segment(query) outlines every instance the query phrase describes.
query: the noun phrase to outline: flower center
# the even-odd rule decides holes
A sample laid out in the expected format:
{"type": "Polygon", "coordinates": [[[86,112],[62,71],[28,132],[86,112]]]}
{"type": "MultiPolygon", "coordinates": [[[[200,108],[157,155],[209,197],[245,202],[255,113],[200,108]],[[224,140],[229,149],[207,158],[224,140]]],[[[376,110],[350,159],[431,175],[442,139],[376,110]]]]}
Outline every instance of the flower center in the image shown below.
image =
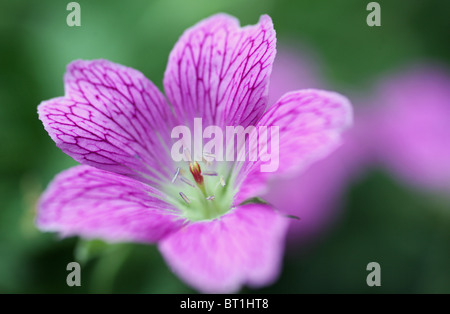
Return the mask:
{"type": "MultiPolygon", "coordinates": [[[[165,187],[165,190],[170,197],[169,201],[179,209],[180,209],[183,217],[191,221],[209,220],[217,218],[225,214],[230,210],[233,200],[233,180],[232,173],[227,166],[227,162],[215,162],[209,161],[203,158],[203,161],[180,162],[171,181],[171,183],[165,187]]],[[[191,160],[190,156],[186,159],[191,160]]]]}

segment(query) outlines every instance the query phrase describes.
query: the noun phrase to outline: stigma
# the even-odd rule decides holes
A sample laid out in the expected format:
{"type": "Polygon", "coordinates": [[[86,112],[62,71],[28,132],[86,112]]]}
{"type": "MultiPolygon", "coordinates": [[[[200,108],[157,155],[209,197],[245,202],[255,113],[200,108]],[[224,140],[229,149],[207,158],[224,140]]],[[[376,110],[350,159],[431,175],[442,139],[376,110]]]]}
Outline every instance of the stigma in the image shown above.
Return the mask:
{"type": "Polygon", "coordinates": [[[195,162],[189,162],[189,168],[192,175],[195,181],[199,187],[202,187],[204,183],[204,180],[202,175],[200,166],[197,161],[193,161],[195,162]]]}

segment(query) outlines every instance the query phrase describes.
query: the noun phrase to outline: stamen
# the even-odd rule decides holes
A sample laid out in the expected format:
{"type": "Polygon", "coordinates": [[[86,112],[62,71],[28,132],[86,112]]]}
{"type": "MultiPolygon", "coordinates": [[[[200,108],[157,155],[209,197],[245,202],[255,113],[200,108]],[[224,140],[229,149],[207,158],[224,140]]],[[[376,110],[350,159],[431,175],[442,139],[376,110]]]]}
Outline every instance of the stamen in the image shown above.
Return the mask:
{"type": "Polygon", "coordinates": [[[206,152],[204,152],[203,156],[206,158],[210,158],[213,160],[210,160],[206,159],[209,161],[215,160],[216,159],[216,155],[206,152]]]}
{"type": "Polygon", "coordinates": [[[204,158],[206,157],[202,157],[203,164],[204,163],[206,166],[207,169],[210,165],[211,167],[212,162],[206,159],[204,158]]]}
{"type": "Polygon", "coordinates": [[[226,184],[224,179],[222,175],[219,180],[220,183],[222,187],[225,187],[226,184]]]}
{"type": "Polygon", "coordinates": [[[191,181],[186,178],[182,176],[180,176],[180,180],[192,187],[195,187],[195,184],[191,182],[191,181]]]}
{"type": "Polygon", "coordinates": [[[180,172],[180,168],[178,166],[175,174],[171,181],[171,183],[174,183],[176,180],[180,172]]]}
{"type": "Polygon", "coordinates": [[[209,196],[205,199],[208,200],[214,200],[215,198],[215,196],[213,195],[209,196]]]}
{"type": "Polygon", "coordinates": [[[184,201],[188,204],[192,203],[191,202],[187,196],[182,192],[179,192],[179,194],[184,201]]]}
{"type": "Polygon", "coordinates": [[[190,164],[192,161],[192,159],[189,149],[185,148],[184,151],[185,158],[190,164]]]}
{"type": "Polygon", "coordinates": [[[206,171],[201,173],[203,174],[201,175],[212,176],[218,176],[218,173],[213,171],[206,171]]]}

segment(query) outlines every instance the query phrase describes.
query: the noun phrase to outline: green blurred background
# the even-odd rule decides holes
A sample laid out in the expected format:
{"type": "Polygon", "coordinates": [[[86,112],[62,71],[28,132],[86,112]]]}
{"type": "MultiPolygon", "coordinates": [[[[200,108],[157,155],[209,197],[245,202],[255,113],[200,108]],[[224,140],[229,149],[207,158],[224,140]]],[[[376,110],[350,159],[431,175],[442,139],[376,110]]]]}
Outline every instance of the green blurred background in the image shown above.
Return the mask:
{"type": "MultiPolygon", "coordinates": [[[[118,244],[105,247],[99,242],[87,248],[93,252],[82,267],[82,286],[70,288],[66,284],[66,264],[74,260],[74,254],[87,260],[86,247],[80,246],[74,238],[59,240],[55,235],[40,233],[33,225],[35,202],[53,176],[76,163],[58,149],[46,133],[37,117],[36,108],[40,101],[63,95],[63,74],[68,63],[75,59],[105,58],[140,70],[160,87],[169,52],[185,28],[216,12],[226,12],[239,18],[242,25],[257,23],[260,14],[268,13],[273,19],[279,43],[297,41],[312,48],[322,63],[324,75],[336,90],[344,89],[364,93],[379,76],[405,64],[426,60],[450,64],[450,0],[379,1],[382,11],[382,27],[366,26],[366,6],[369,1],[355,0],[330,1],[316,0],[299,1],[261,0],[213,0],[105,1],[81,0],[81,27],[67,27],[66,21],[68,1],[16,1],[1,1],[0,20],[0,175],[0,293],[68,292],[182,293],[194,292],[170,272],[155,246],[131,244],[118,244]]],[[[286,253],[282,275],[274,285],[258,290],[243,288],[243,292],[292,293],[340,292],[363,293],[409,293],[450,292],[450,203],[441,202],[439,197],[405,187],[381,169],[375,169],[349,187],[345,196],[345,209],[339,223],[318,240],[306,247],[292,248],[286,253]],[[373,261],[380,263],[382,271],[382,286],[369,288],[366,284],[366,265],[373,261]]]]}

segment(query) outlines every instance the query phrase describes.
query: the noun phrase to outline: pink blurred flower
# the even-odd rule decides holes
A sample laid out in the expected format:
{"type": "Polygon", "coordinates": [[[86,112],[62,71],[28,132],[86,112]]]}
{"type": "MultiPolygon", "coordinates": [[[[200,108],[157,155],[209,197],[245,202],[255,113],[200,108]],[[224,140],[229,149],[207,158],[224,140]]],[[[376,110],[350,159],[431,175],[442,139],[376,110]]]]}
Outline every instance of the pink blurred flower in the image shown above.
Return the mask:
{"type": "MultiPolygon", "coordinates": [[[[342,145],[335,151],[323,159],[316,162],[302,173],[287,179],[276,179],[271,182],[264,197],[274,206],[292,215],[298,216],[300,220],[291,222],[289,236],[290,243],[296,245],[317,239],[340,215],[344,196],[349,184],[367,170],[379,164],[384,165],[393,173],[410,184],[429,189],[448,191],[450,187],[450,74],[441,67],[431,66],[417,66],[406,71],[382,78],[381,82],[372,92],[373,96],[359,92],[353,97],[355,105],[355,125],[344,134],[342,145]]],[[[288,47],[281,47],[277,56],[272,77],[284,77],[292,84],[302,88],[323,86],[314,63],[299,50],[288,47]]],[[[277,95],[286,91],[283,84],[272,84],[270,92],[277,95]]]]}
{"type": "Polygon", "coordinates": [[[301,174],[288,179],[275,179],[269,186],[267,194],[263,196],[269,203],[289,214],[299,217],[300,219],[291,221],[288,237],[289,243],[295,246],[312,242],[318,239],[341,216],[345,192],[350,185],[365,169],[368,165],[369,157],[365,146],[360,144],[363,138],[358,135],[358,127],[356,123],[352,130],[344,134],[343,143],[339,148],[328,156],[312,165],[301,174]]]}
{"type": "Polygon", "coordinates": [[[376,110],[373,124],[377,126],[377,131],[372,134],[371,140],[379,162],[387,167],[390,171],[409,184],[415,186],[433,190],[450,191],[450,72],[446,72],[442,66],[417,66],[383,79],[376,90],[372,105],[376,110]]]}
{"type": "Polygon", "coordinates": [[[268,179],[305,168],[334,149],[340,143],[340,134],[351,122],[351,106],[346,98],[335,93],[311,89],[287,93],[266,111],[268,83],[275,54],[275,33],[270,17],[263,15],[258,24],[241,28],[235,18],[220,13],[202,21],[184,33],[171,52],[164,78],[164,87],[170,106],[160,91],[140,72],[105,60],[75,61],[68,66],[65,78],[65,96],[43,102],[37,110],[45,128],[58,147],[82,164],[58,175],[42,196],[38,210],[37,224],[42,230],[59,232],[63,236],[78,235],[87,238],[99,238],[109,241],[157,242],[162,254],[175,273],[198,290],[208,292],[229,292],[238,290],[242,285],[261,286],[273,282],[279,273],[288,220],[265,204],[253,203],[243,206],[241,202],[256,195],[266,187],[268,179]],[[195,117],[201,117],[206,125],[231,126],[280,126],[279,167],[275,173],[261,173],[254,163],[248,162],[240,165],[216,162],[212,166],[205,162],[174,162],[167,148],[172,145],[171,130],[176,125],[191,125],[195,117]],[[204,171],[215,171],[216,176],[206,177],[204,171]],[[206,191],[215,191],[219,187],[213,198],[206,191]]]}
{"type": "MultiPolygon", "coordinates": [[[[271,181],[263,198],[275,207],[281,209],[285,212],[300,218],[300,220],[291,220],[289,235],[290,244],[296,245],[307,243],[315,239],[327,229],[339,216],[343,195],[350,183],[367,165],[369,160],[368,149],[365,138],[370,131],[368,127],[369,120],[361,109],[355,112],[355,125],[345,132],[341,146],[335,151],[312,165],[303,172],[287,178],[279,178],[271,181]]],[[[284,45],[278,48],[277,56],[272,73],[269,94],[269,99],[275,99],[288,91],[291,86],[297,86],[297,88],[324,88],[326,84],[319,74],[319,65],[304,48],[284,45]]]]}
{"type": "Polygon", "coordinates": [[[314,57],[314,53],[304,46],[291,43],[277,46],[277,55],[275,59],[271,75],[268,102],[269,104],[273,104],[286,93],[301,88],[310,88],[323,89],[327,87],[320,72],[320,62],[314,57]]]}

